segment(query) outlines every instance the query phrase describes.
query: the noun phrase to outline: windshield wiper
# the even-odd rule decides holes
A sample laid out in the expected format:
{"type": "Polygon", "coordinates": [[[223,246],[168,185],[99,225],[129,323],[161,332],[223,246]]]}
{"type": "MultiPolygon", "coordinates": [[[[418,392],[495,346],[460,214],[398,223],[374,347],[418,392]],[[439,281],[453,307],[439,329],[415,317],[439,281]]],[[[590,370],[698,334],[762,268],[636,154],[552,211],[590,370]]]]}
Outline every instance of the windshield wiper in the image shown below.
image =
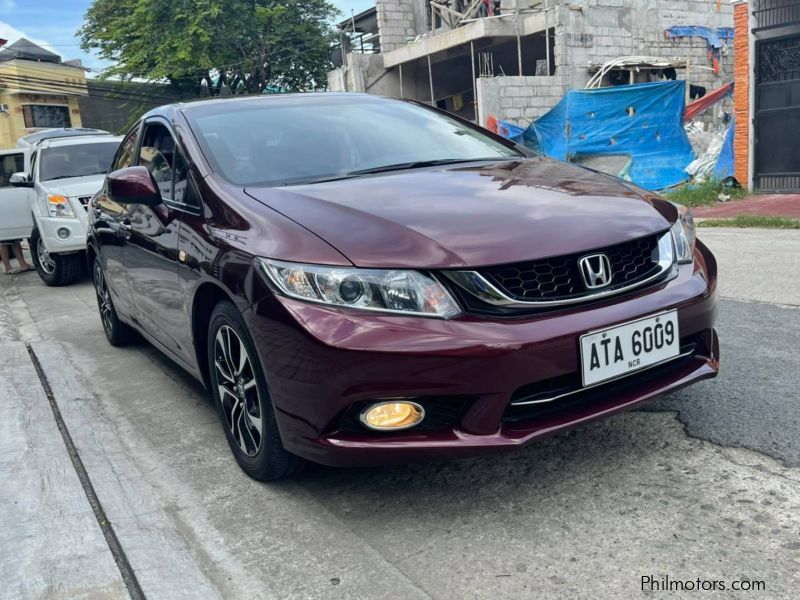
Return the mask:
{"type": "Polygon", "coordinates": [[[502,161],[511,157],[488,157],[486,158],[456,159],[445,159],[410,162],[379,166],[353,171],[346,173],[345,177],[404,170],[451,164],[490,161],[502,161]]]}
{"type": "Polygon", "coordinates": [[[351,171],[336,175],[326,175],[318,178],[306,179],[301,179],[282,182],[281,186],[302,185],[330,182],[355,178],[364,175],[395,171],[407,170],[441,165],[463,163],[512,160],[515,157],[485,157],[487,158],[465,159],[445,159],[422,161],[417,161],[378,166],[359,170],[351,171]]]}

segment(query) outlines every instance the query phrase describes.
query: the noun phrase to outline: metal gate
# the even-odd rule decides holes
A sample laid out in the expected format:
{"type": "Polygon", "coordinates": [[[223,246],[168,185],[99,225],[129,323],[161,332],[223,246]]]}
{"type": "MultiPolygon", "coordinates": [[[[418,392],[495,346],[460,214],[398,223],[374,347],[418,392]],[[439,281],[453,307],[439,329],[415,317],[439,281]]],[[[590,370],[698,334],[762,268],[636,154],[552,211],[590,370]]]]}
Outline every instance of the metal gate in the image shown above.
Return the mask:
{"type": "Polygon", "coordinates": [[[754,185],[761,192],[777,192],[800,191],[800,34],[770,39],[756,42],[755,152],[754,185]]]}

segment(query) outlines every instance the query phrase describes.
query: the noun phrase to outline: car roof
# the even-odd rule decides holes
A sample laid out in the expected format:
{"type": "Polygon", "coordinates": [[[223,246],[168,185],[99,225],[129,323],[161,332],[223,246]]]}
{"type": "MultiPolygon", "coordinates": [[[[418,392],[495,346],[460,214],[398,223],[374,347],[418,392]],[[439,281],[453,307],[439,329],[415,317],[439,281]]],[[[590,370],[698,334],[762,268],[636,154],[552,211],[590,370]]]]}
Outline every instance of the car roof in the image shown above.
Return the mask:
{"type": "Polygon", "coordinates": [[[101,135],[112,136],[110,132],[104,130],[89,128],[51,128],[29,134],[18,139],[17,146],[23,147],[32,146],[42,141],[59,138],[66,138],[84,136],[96,136],[101,135]]]}
{"type": "Polygon", "coordinates": [[[147,118],[155,116],[171,117],[177,112],[189,111],[206,108],[217,105],[221,106],[230,105],[291,101],[306,103],[312,105],[321,101],[336,98],[354,100],[358,99],[365,100],[387,100],[389,99],[379,95],[353,92],[303,92],[301,93],[289,93],[234,96],[201,99],[165,105],[155,108],[146,113],[142,118],[147,118]]]}

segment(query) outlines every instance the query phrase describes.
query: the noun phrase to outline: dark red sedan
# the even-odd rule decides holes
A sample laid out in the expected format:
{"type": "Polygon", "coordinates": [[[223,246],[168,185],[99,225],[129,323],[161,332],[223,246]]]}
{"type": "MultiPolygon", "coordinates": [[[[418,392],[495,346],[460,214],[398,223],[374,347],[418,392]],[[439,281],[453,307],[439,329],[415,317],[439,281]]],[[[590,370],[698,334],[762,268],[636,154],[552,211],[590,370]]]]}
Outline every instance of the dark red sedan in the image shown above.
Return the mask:
{"type": "Polygon", "coordinates": [[[717,374],[719,351],[714,325],[717,303],[715,259],[696,237],[690,212],[619,179],[542,157],[467,122],[414,103],[365,95],[327,93],[219,100],[161,107],[144,116],[123,141],[102,190],[91,203],[88,249],[104,330],[112,345],[123,344],[136,331],[204,383],[216,401],[227,438],[237,462],[253,478],[268,480],[291,474],[305,459],[338,467],[463,457],[520,447],[542,437],[618,411],[717,374]]]}

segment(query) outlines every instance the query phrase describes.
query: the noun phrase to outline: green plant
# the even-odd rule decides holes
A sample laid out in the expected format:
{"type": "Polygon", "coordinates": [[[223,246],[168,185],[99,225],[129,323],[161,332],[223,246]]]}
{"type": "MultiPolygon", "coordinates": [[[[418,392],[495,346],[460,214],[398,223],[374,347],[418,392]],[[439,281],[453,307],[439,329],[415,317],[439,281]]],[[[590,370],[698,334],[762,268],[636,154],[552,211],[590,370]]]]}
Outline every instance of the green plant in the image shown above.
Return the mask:
{"type": "Polygon", "coordinates": [[[700,183],[687,183],[663,193],[664,197],[669,200],[690,207],[712,205],[718,202],[719,193],[723,193],[729,195],[731,200],[741,199],[747,195],[747,190],[740,188],[723,187],[719,180],[710,179],[700,183]]]}
{"type": "Polygon", "coordinates": [[[84,50],[96,50],[102,58],[113,63],[102,76],[168,82],[173,91],[198,95],[204,90],[215,96],[225,88],[235,93],[262,93],[268,89],[306,91],[324,88],[327,72],[332,66],[329,58],[331,42],[336,38],[330,21],[339,11],[326,0],[94,0],[86,13],[83,27],[78,31],[84,50]]]}
{"type": "Polygon", "coordinates": [[[697,221],[698,227],[725,227],[744,228],[748,227],[757,228],[788,229],[800,229],[800,220],[774,216],[752,215],[740,215],[729,219],[702,219],[697,221]]]}

